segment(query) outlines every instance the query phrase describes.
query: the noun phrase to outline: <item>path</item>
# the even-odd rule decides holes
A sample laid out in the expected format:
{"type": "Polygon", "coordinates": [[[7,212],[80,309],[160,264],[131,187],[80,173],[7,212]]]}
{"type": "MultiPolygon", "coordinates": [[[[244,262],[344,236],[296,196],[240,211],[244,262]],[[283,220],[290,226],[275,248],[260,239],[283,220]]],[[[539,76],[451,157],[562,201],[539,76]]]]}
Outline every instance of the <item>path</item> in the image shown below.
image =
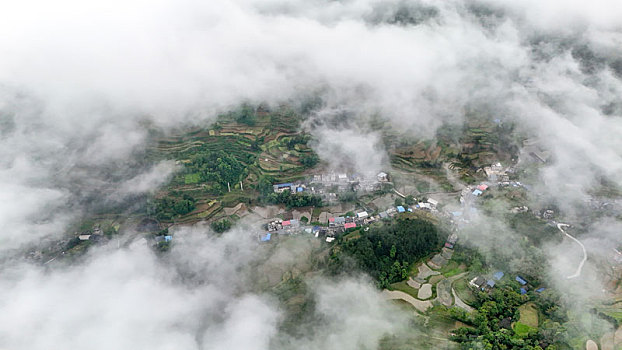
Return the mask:
{"type": "Polygon", "coordinates": [[[425,312],[429,308],[432,306],[432,302],[428,300],[426,301],[417,300],[417,299],[406,293],[399,291],[395,291],[383,290],[382,294],[384,295],[386,299],[393,300],[399,299],[407,302],[421,312],[425,312]]]}
{"type": "Polygon", "coordinates": [[[566,236],[574,241],[581,246],[583,253],[583,258],[578,267],[576,271],[573,275],[567,277],[567,279],[572,279],[580,276],[583,267],[587,259],[587,255],[585,247],[581,242],[566,232],[562,229],[562,226],[568,227],[569,225],[561,223],[558,223],[557,226],[560,231],[566,235],[566,236]]]}
{"type": "Polygon", "coordinates": [[[394,188],[394,192],[398,195],[403,198],[407,197],[406,196],[399,192],[395,189],[394,188]]]}
{"type": "Polygon", "coordinates": [[[459,307],[463,309],[468,312],[472,312],[476,310],[470,306],[460,299],[456,292],[454,288],[452,288],[452,293],[454,297],[454,302],[455,306],[459,307]]]}

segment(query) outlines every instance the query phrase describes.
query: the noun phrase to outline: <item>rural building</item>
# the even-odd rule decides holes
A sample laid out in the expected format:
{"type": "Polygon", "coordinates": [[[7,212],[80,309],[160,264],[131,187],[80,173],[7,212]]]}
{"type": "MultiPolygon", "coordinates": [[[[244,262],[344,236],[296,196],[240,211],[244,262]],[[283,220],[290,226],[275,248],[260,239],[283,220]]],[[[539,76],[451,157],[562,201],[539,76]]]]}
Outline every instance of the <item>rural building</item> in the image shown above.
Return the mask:
{"type": "Polygon", "coordinates": [[[90,239],[91,235],[79,235],[78,237],[80,241],[86,241],[90,239]]]}
{"type": "Polygon", "coordinates": [[[406,211],[404,207],[402,206],[397,206],[396,208],[398,213],[404,213],[406,211]]]}
{"type": "Polygon", "coordinates": [[[498,271],[493,274],[493,279],[497,280],[498,282],[502,277],[503,279],[504,273],[505,272],[499,271],[498,271]]]}
{"type": "Polygon", "coordinates": [[[525,285],[528,283],[526,280],[519,276],[516,276],[515,280],[520,283],[520,284],[524,286],[525,285]]]}
{"type": "Polygon", "coordinates": [[[472,286],[476,288],[480,289],[485,285],[487,281],[483,277],[479,276],[474,278],[468,283],[472,286]]]}
{"type": "Polygon", "coordinates": [[[266,233],[261,235],[260,236],[260,241],[263,242],[267,242],[271,240],[271,233],[266,233]]]}
{"type": "Polygon", "coordinates": [[[291,191],[293,184],[291,183],[282,183],[284,184],[279,184],[273,185],[273,188],[274,192],[279,193],[289,190],[291,191]]]}
{"type": "Polygon", "coordinates": [[[357,217],[360,219],[363,219],[368,217],[369,216],[367,212],[366,211],[362,211],[362,212],[357,213],[357,217]]]}
{"type": "Polygon", "coordinates": [[[380,182],[387,182],[389,181],[388,176],[388,174],[384,172],[381,172],[377,174],[377,180],[380,182]]]}
{"type": "Polygon", "coordinates": [[[345,229],[355,228],[356,227],[356,223],[352,222],[348,223],[345,223],[344,226],[345,229]]]}

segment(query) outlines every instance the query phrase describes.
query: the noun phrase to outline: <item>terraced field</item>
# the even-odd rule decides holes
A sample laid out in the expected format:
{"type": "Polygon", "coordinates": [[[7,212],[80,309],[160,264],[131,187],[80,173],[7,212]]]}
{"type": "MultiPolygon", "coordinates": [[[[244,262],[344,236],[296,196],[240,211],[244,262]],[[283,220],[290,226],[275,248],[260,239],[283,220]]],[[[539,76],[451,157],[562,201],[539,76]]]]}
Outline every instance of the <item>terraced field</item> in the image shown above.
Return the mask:
{"type": "Polygon", "coordinates": [[[265,177],[274,182],[285,182],[305,176],[306,169],[299,161],[300,157],[313,151],[303,143],[299,143],[293,138],[302,136],[298,129],[300,118],[287,110],[280,110],[273,113],[258,111],[253,125],[240,124],[230,118],[225,117],[204,130],[199,128],[176,135],[159,138],[150,153],[150,157],[156,159],[168,159],[176,161],[182,168],[163,191],[156,196],[175,196],[181,193],[186,193],[196,199],[195,210],[177,219],[176,222],[191,222],[221,216],[223,207],[238,202],[250,202],[258,197],[257,184],[259,179],[265,177]],[[206,180],[200,173],[186,170],[197,156],[216,152],[223,152],[232,157],[243,166],[244,170],[240,183],[231,183],[217,184],[206,180]]]}

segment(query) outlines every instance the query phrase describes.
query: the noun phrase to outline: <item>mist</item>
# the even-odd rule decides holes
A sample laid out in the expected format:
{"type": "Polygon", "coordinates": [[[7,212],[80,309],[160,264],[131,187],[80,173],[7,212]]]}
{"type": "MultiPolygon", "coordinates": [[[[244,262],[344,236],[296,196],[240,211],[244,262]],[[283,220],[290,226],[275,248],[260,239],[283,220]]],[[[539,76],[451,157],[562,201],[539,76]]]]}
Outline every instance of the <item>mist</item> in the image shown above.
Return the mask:
{"type": "MultiPolygon", "coordinates": [[[[347,110],[349,123],[335,127],[310,128],[318,155],[332,168],[349,167],[357,171],[385,170],[389,158],[378,131],[368,127],[369,116],[378,116],[395,130],[420,138],[433,138],[437,129],[445,123],[459,125],[465,120],[465,110],[486,110],[518,126],[519,132],[537,138],[552,160],[541,166],[533,186],[534,201],[553,202],[571,216],[578,217],[581,205],[603,181],[622,187],[622,8],[614,1],[500,1],[319,1],[242,0],[213,3],[198,1],[28,1],[7,3],[0,14],[0,160],[0,253],[22,255],[26,247],[62,237],[70,224],[95,207],[153,193],[173,175],[177,168],[169,162],[150,164],[145,157],[153,130],[163,133],[194,126],[208,126],[220,114],[244,102],[273,104],[294,103],[303,97],[320,96],[323,106],[312,116],[324,122],[332,110],[347,110]]],[[[190,348],[267,349],[278,335],[282,311],[270,296],[244,289],[245,266],[260,258],[250,245],[240,245],[237,237],[208,240],[195,231],[187,236],[194,244],[179,243],[164,262],[147,248],[101,247],[65,269],[10,262],[1,266],[0,345],[10,349],[69,348],[190,348]],[[237,248],[242,259],[233,261],[220,250],[237,248]]],[[[351,320],[320,329],[315,337],[283,341],[298,348],[372,348],[383,334],[397,331],[401,322],[380,311],[381,297],[363,280],[318,283],[319,309],[327,318],[348,315],[361,322],[359,331],[340,328],[351,320]],[[352,288],[360,291],[362,306],[323,296],[352,288]],[[335,332],[344,333],[337,342],[335,332]]],[[[587,240],[611,243],[617,232],[597,225],[587,240]]],[[[561,251],[551,249],[549,259],[561,270],[568,262],[561,251]]],[[[492,246],[484,234],[475,244],[484,251],[492,246]]],[[[511,246],[512,235],[506,236],[500,245],[511,246]]],[[[590,300],[593,292],[576,300],[590,300]]]]}

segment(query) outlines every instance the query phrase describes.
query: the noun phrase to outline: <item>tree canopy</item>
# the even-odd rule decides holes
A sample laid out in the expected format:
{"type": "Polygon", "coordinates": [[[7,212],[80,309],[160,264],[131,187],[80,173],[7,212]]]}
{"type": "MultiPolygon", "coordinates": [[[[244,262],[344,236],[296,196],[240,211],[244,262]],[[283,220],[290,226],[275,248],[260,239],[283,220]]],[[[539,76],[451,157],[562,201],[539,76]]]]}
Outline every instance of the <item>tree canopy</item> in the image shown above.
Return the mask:
{"type": "Polygon", "coordinates": [[[373,227],[367,232],[361,232],[361,237],[343,242],[340,252],[334,253],[331,259],[331,270],[339,273],[345,266],[343,253],[355,260],[359,268],[367,272],[378,281],[379,287],[385,287],[392,283],[404,280],[408,275],[408,271],[412,263],[440,247],[441,240],[437,227],[429,221],[413,218],[401,218],[392,223],[377,227],[373,227]]]}

